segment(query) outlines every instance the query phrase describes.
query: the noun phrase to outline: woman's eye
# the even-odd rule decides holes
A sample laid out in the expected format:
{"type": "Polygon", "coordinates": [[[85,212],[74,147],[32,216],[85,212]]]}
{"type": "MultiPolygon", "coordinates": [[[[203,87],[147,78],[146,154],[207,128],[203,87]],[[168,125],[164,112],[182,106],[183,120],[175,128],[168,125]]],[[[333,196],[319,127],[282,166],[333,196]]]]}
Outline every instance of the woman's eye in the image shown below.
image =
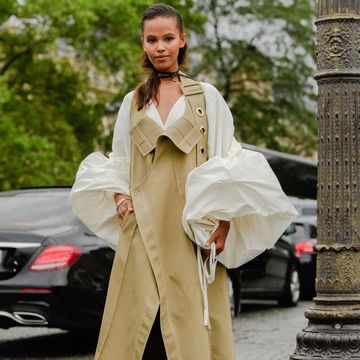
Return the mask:
{"type": "Polygon", "coordinates": [[[165,38],[166,41],[170,41],[174,38],[170,37],[165,38]]]}
{"type": "Polygon", "coordinates": [[[147,41],[148,43],[153,44],[155,41],[155,39],[148,39],[147,41]]]}

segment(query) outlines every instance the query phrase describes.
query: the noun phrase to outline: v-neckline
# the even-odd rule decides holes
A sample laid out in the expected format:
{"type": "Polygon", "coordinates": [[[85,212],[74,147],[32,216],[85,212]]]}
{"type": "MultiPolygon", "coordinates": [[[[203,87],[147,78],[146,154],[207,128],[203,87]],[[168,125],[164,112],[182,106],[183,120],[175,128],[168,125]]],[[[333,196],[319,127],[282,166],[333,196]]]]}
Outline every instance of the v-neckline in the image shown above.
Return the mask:
{"type": "Polygon", "coordinates": [[[151,105],[155,108],[156,114],[163,128],[165,128],[167,123],[168,123],[170,116],[178,104],[181,98],[182,100],[185,96],[183,93],[174,103],[171,108],[166,117],[165,121],[164,123],[157,108],[154,103],[151,103],[151,105]]]}

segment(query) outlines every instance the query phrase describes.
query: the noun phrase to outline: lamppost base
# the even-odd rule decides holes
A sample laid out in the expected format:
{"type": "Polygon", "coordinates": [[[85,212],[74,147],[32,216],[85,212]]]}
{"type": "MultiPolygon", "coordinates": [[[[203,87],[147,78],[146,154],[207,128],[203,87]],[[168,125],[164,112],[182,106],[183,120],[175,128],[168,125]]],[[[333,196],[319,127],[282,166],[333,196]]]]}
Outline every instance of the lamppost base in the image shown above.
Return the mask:
{"type": "Polygon", "coordinates": [[[289,357],[292,360],[328,360],[332,359],[355,360],[360,360],[360,327],[359,323],[351,322],[345,322],[338,321],[326,323],[315,323],[310,321],[308,326],[297,334],[297,343],[295,353],[289,357]]]}

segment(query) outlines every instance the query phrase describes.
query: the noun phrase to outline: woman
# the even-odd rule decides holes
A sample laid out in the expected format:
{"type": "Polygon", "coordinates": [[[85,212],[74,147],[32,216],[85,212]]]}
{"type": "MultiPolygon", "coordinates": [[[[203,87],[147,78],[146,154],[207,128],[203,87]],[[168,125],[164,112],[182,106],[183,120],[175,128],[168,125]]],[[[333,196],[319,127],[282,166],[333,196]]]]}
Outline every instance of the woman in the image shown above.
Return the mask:
{"type": "MultiPolygon", "coordinates": [[[[247,162],[240,154],[241,147],[233,140],[233,125],[231,113],[218,91],[209,84],[196,82],[179,72],[179,68],[186,60],[186,40],[181,15],[169,5],[157,4],[149,7],[143,14],[142,27],[143,66],[153,72],[148,80],[124,98],[114,130],[113,152],[108,159],[96,152],[84,160],[79,169],[72,193],[72,201],[75,212],[97,234],[110,242],[116,251],[95,359],[112,360],[168,359],[225,360],[235,359],[227,287],[226,268],[220,263],[215,267],[214,253],[221,254],[226,246],[230,227],[234,238],[253,238],[257,230],[245,230],[259,225],[252,219],[252,226],[241,219],[265,218],[264,211],[260,217],[252,207],[251,215],[245,211],[249,206],[229,206],[230,212],[220,211],[218,217],[215,208],[208,207],[212,217],[197,217],[196,210],[202,211],[206,208],[201,199],[206,198],[206,190],[198,201],[191,195],[199,176],[208,178],[207,170],[212,174],[214,161],[221,161],[232,154],[232,160],[247,162]],[[206,284],[206,268],[203,263],[212,246],[213,257],[211,286],[206,284]],[[194,244],[190,238],[203,247],[203,256],[194,244]],[[120,224],[120,241],[118,241],[119,227],[115,222],[115,213],[120,224]],[[200,233],[205,228],[211,230],[200,233]]],[[[223,208],[222,195],[228,200],[228,189],[212,192],[218,199],[210,202],[223,208]]],[[[271,241],[275,239],[293,218],[288,212],[271,241]]],[[[275,184],[276,195],[285,203],[280,187],[275,184]]],[[[255,247],[258,253],[268,245],[260,242],[262,246],[255,247]]],[[[203,186],[213,182],[200,180],[203,186]]],[[[270,220],[265,226],[273,228],[270,220]]]]}

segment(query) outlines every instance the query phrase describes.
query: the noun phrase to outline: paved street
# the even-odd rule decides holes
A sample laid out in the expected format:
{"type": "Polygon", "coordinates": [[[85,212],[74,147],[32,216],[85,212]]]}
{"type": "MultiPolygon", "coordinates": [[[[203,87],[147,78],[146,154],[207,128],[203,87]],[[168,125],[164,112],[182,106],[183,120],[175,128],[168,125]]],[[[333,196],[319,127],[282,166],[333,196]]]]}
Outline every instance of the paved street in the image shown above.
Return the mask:
{"type": "Polygon", "coordinates": [[[307,325],[307,320],[304,316],[304,311],[312,305],[312,301],[303,301],[295,308],[282,308],[275,305],[253,305],[243,306],[243,312],[234,320],[234,335],[237,358],[237,360],[288,360],[290,355],[294,352],[296,343],[296,334],[307,325]]]}
{"type": "MultiPolygon", "coordinates": [[[[301,302],[297,308],[281,308],[272,303],[252,305],[243,305],[243,311],[234,321],[234,332],[237,360],[287,360],[295,347],[295,338],[298,331],[306,326],[306,320],[303,315],[304,311],[313,303],[308,302],[301,302]]],[[[29,329],[23,328],[14,328],[7,330],[0,330],[0,360],[70,360],[93,360],[93,354],[96,344],[96,334],[73,334],[54,329],[50,330],[38,328],[29,329]]]]}

